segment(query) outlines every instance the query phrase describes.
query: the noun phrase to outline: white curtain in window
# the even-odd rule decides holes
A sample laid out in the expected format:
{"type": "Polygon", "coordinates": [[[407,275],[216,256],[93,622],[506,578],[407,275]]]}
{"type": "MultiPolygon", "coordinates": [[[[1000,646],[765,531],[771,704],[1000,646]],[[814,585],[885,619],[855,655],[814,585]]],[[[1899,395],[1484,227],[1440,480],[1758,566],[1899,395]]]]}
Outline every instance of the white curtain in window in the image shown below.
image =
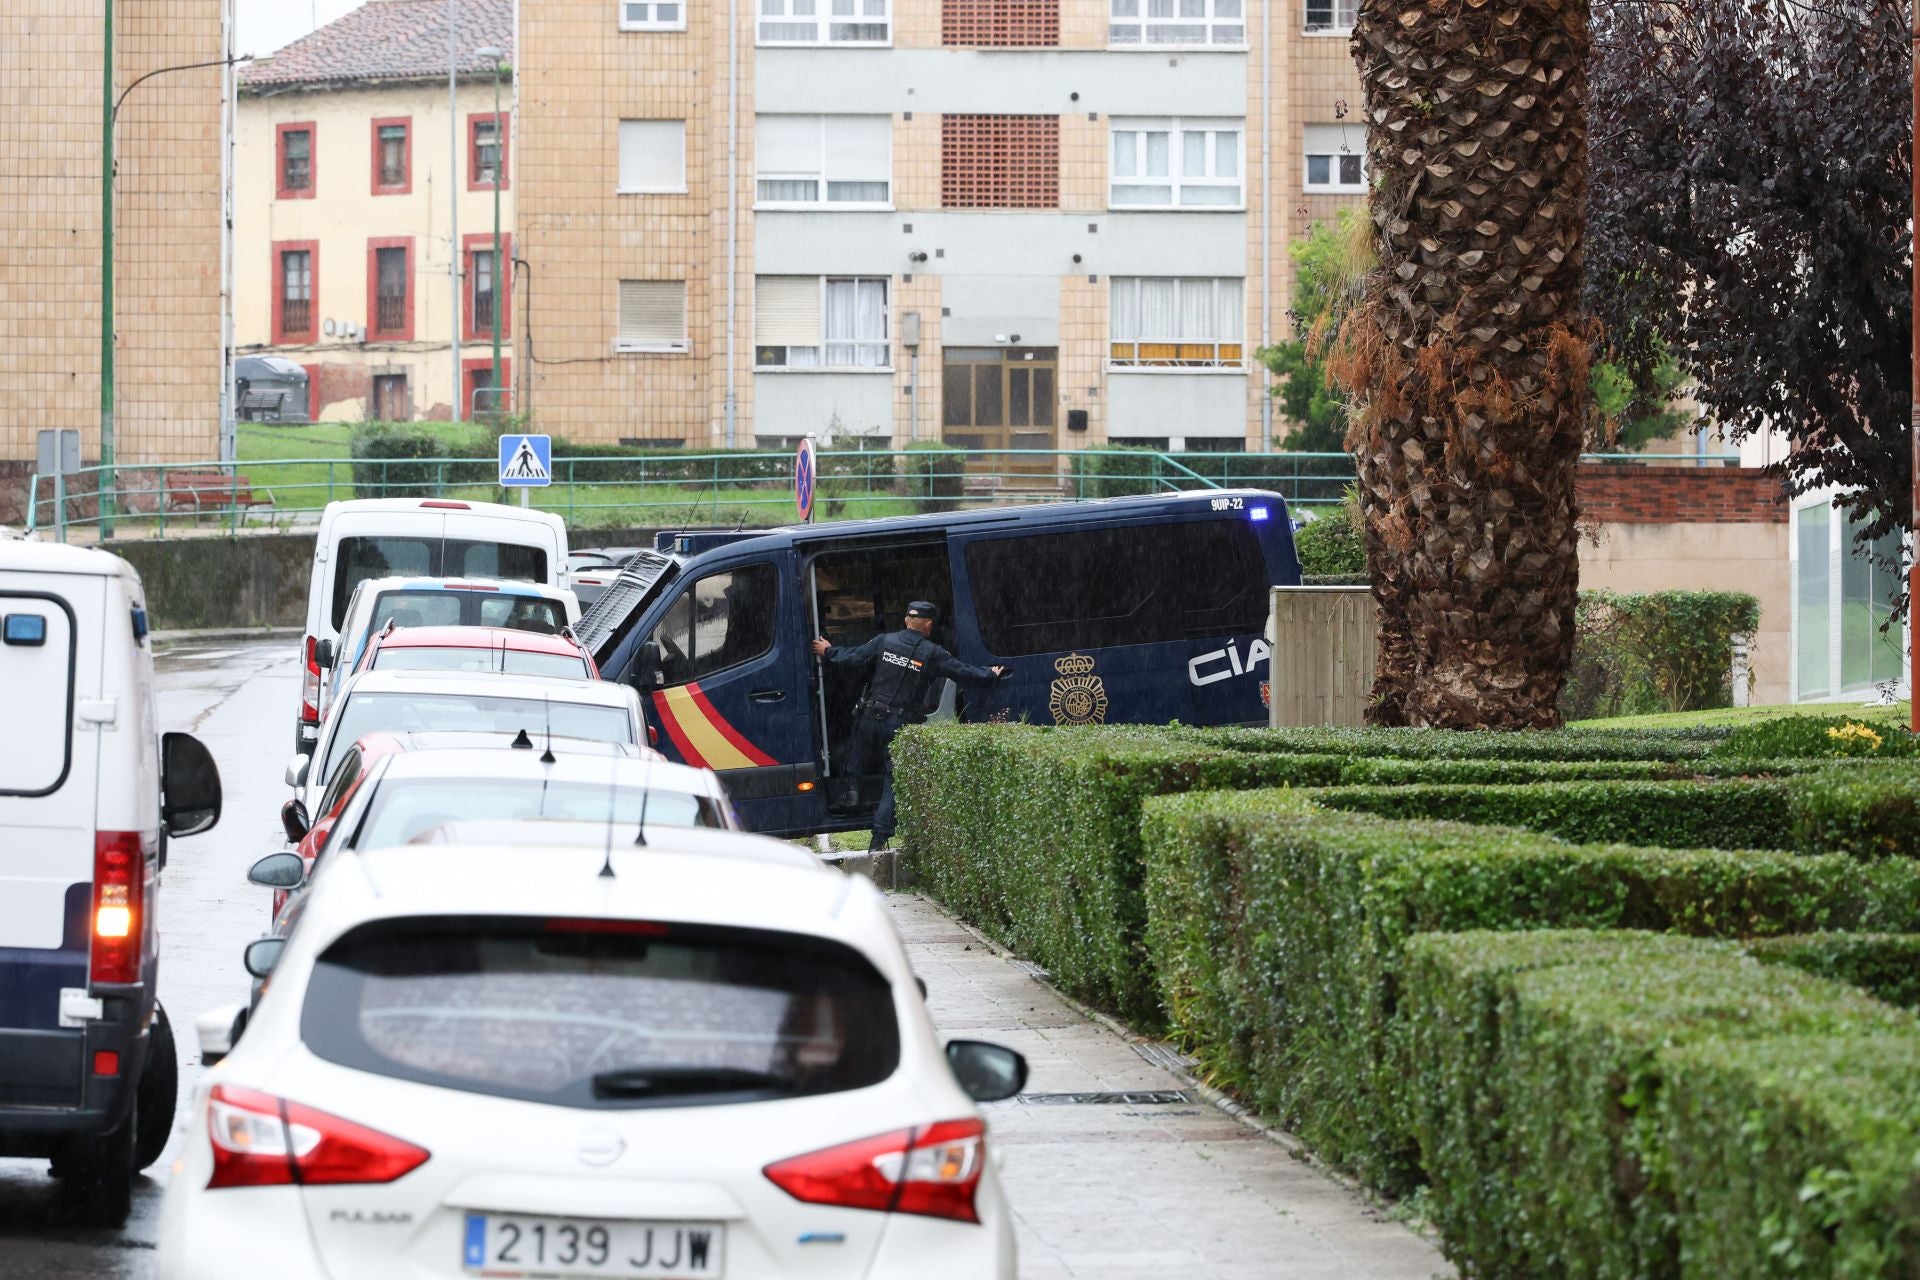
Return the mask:
{"type": "Polygon", "coordinates": [[[1140,335],[1139,284],[1138,279],[1115,279],[1110,282],[1110,341],[1120,343],[1137,341],[1140,335]]]}
{"type": "Polygon", "coordinates": [[[886,302],[886,284],[879,280],[862,280],[857,283],[855,334],[862,340],[857,353],[855,363],[864,367],[884,367],[888,364],[886,302]]]}
{"type": "Polygon", "coordinates": [[[1182,279],[1180,285],[1178,337],[1184,342],[1213,342],[1213,281],[1205,279],[1182,279]]]}
{"type": "Polygon", "coordinates": [[[812,276],[758,276],[755,280],[754,340],[756,345],[815,348],[821,343],[823,334],[820,280],[812,276]]]}
{"type": "Polygon", "coordinates": [[[1215,295],[1216,313],[1213,339],[1218,342],[1232,344],[1242,342],[1245,317],[1243,281],[1238,279],[1222,279],[1215,282],[1215,295]]]}
{"type": "Polygon", "coordinates": [[[1145,134],[1146,150],[1145,175],[1155,177],[1165,177],[1170,175],[1170,134],[1166,131],[1150,131],[1145,134]]]}
{"type": "Polygon", "coordinates": [[[618,282],[619,296],[618,338],[621,343],[635,345],[686,345],[685,281],[646,281],[622,280],[618,282]]]}
{"type": "Polygon", "coordinates": [[[684,158],[685,144],[685,123],[678,120],[621,120],[619,124],[619,168],[618,189],[624,192],[673,191],[685,188],[684,158]]]}
{"type": "Polygon", "coordinates": [[[1171,279],[1142,279],[1140,283],[1139,335],[1142,340],[1159,341],[1171,339],[1177,335],[1176,282],[1171,279]]]}
{"type": "Polygon", "coordinates": [[[889,116],[830,116],[825,118],[825,171],[828,183],[827,200],[837,202],[885,203],[889,197],[892,122],[889,116]]]}
{"type": "Polygon", "coordinates": [[[1116,129],[1113,133],[1113,176],[1118,179],[1136,176],[1138,166],[1137,155],[1140,135],[1137,131],[1116,129]]]}

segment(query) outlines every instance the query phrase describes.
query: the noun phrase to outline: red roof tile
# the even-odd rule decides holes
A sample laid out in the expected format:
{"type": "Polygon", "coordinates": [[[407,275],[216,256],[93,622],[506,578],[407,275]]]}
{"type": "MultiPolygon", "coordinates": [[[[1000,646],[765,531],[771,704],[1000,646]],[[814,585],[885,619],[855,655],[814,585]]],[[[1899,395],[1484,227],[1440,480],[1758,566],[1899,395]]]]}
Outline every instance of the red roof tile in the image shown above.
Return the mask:
{"type": "MultiPolygon", "coordinates": [[[[253,91],[371,81],[444,79],[448,73],[447,0],[373,0],[239,72],[243,88],[253,91]]],[[[474,51],[491,46],[505,50],[511,64],[514,46],[514,0],[454,0],[460,74],[491,74],[492,63],[476,57],[474,51]]]]}

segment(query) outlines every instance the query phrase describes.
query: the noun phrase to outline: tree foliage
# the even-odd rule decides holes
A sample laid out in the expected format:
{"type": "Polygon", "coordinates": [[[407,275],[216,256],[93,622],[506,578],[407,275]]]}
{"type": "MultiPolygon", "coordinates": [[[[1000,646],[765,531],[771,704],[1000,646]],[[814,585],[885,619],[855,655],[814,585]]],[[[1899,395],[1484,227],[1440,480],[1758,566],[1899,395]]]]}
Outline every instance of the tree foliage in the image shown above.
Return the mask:
{"type": "Polygon", "coordinates": [[[1736,440],[1777,427],[1795,446],[1778,468],[1795,494],[1831,484],[1847,492],[1841,504],[1865,525],[1862,543],[1903,527],[1911,517],[1911,60],[1908,0],[1686,0],[1685,4],[1595,0],[1587,305],[1606,327],[1609,357],[1628,368],[1633,383],[1679,351],[1698,383],[1695,395],[1713,419],[1736,440]]]}
{"type": "Polygon", "coordinates": [[[1344,396],[1327,375],[1327,346],[1350,304],[1356,299],[1360,280],[1371,264],[1370,228],[1360,208],[1340,208],[1332,221],[1315,223],[1288,247],[1295,269],[1290,315],[1295,337],[1259,351],[1257,356],[1282,382],[1273,389],[1281,415],[1292,429],[1280,442],[1282,449],[1301,452],[1344,452],[1348,418],[1344,396]]]}

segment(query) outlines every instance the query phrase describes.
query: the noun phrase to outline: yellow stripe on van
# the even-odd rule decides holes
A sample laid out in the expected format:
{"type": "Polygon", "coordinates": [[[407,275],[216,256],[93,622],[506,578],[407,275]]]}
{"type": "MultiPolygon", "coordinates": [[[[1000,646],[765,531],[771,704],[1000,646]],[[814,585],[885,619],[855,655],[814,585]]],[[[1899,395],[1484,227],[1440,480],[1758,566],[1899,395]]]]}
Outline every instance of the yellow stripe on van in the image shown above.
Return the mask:
{"type": "Polygon", "coordinates": [[[721,770],[755,767],[755,762],[725,737],[701,709],[687,686],[677,686],[662,691],[668,714],[672,715],[683,736],[699,755],[703,764],[710,769],[721,770]]]}

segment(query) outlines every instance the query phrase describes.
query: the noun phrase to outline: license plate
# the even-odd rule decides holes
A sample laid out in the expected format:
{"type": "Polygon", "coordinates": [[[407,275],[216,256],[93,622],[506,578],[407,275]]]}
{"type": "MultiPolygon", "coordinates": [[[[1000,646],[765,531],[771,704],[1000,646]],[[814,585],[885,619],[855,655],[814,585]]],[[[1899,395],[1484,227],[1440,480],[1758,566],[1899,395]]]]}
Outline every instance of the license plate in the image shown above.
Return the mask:
{"type": "Polygon", "coordinates": [[[605,1221],[570,1218],[468,1213],[462,1261],[467,1272],[491,1276],[577,1276],[639,1278],[646,1280],[711,1280],[722,1275],[725,1228],[719,1224],[660,1221],[605,1221]]]}

